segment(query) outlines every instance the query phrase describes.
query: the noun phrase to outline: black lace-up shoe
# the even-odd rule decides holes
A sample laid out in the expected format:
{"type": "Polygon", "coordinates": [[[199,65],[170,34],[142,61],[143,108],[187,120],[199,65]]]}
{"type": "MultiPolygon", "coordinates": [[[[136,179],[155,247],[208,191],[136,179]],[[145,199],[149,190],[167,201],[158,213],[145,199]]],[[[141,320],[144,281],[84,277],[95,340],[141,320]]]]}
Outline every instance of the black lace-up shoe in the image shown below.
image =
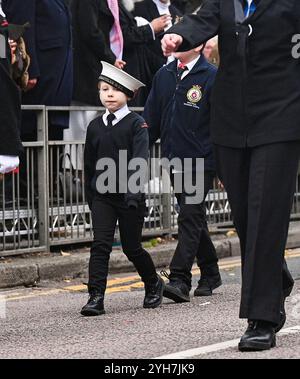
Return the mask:
{"type": "Polygon", "coordinates": [[[239,344],[239,349],[241,352],[250,351],[258,351],[269,350],[276,346],[276,336],[274,326],[272,323],[263,321],[249,321],[247,329],[245,333],[242,337],[239,344]]]}
{"type": "Polygon", "coordinates": [[[170,279],[169,275],[165,270],[161,271],[161,275],[165,276],[168,280],[169,278],[169,283],[165,284],[164,293],[163,291],[163,296],[172,300],[176,302],[177,303],[190,302],[190,298],[189,293],[190,289],[189,288],[183,281],[175,279],[170,279]]]}
{"type": "Polygon", "coordinates": [[[202,276],[198,283],[198,285],[194,292],[194,296],[198,297],[203,296],[212,296],[213,292],[213,290],[221,286],[222,282],[220,274],[213,276],[202,276]]]}
{"type": "Polygon", "coordinates": [[[87,304],[82,308],[81,313],[84,316],[97,316],[101,315],[105,313],[104,306],[104,297],[102,293],[92,292],[94,293],[91,293],[87,304]]]}
{"type": "Polygon", "coordinates": [[[165,284],[162,278],[158,277],[157,282],[158,283],[153,284],[149,284],[145,283],[145,296],[143,306],[145,308],[156,308],[161,305],[163,298],[163,293],[165,284]]]}

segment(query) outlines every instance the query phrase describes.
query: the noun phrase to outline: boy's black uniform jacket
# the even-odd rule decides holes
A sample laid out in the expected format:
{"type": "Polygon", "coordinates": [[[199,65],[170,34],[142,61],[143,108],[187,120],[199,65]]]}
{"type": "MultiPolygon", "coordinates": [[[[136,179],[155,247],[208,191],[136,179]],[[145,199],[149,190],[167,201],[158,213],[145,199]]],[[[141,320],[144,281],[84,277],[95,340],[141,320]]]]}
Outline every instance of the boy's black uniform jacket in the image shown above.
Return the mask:
{"type": "Polygon", "coordinates": [[[205,170],[215,170],[209,126],[210,122],[210,97],[216,74],[217,69],[212,65],[207,62],[203,55],[201,56],[196,64],[186,77],[177,83],[177,60],[159,70],[154,79],[152,89],[144,110],[144,117],[149,127],[150,147],[159,138],[161,138],[161,156],[169,159],[176,158],[205,158],[205,170]]]}
{"type": "MultiPolygon", "coordinates": [[[[122,149],[127,151],[127,168],[131,159],[136,158],[141,158],[147,161],[149,150],[149,140],[147,126],[144,119],[136,113],[132,112],[120,120],[115,126],[106,126],[103,121],[102,116],[98,117],[92,121],[88,127],[84,155],[85,187],[87,200],[91,209],[93,197],[97,195],[96,183],[99,175],[106,170],[96,170],[96,166],[99,159],[106,158],[110,158],[115,162],[117,170],[117,190],[119,187],[118,179],[119,175],[119,153],[122,149]]],[[[125,201],[128,206],[137,206],[142,197],[141,193],[134,194],[129,191],[125,195],[125,201]]],[[[128,181],[134,170],[127,170],[128,181]]]]}
{"type": "Polygon", "coordinates": [[[6,27],[2,27],[1,25],[4,20],[0,14],[0,42],[2,45],[1,49],[3,53],[3,44],[6,44],[6,57],[0,57],[0,155],[19,156],[23,149],[21,144],[20,135],[21,105],[20,91],[12,79],[10,65],[10,50],[7,41],[8,36],[6,27]]]}

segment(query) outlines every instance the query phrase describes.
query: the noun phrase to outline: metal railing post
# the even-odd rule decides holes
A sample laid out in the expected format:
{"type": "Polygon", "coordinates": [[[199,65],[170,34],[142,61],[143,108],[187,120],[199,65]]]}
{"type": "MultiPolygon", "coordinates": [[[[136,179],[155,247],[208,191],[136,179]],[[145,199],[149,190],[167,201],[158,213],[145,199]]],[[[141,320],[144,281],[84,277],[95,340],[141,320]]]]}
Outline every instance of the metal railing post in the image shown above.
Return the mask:
{"type": "Polygon", "coordinates": [[[162,202],[163,213],[162,218],[163,229],[167,235],[171,236],[172,231],[171,216],[172,199],[170,182],[170,178],[168,172],[163,167],[162,172],[162,181],[163,185],[162,202]]]}
{"type": "Polygon", "coordinates": [[[43,146],[38,149],[38,203],[39,237],[39,242],[41,246],[45,246],[47,252],[50,250],[49,237],[49,209],[48,200],[49,196],[48,175],[48,114],[45,106],[43,109],[37,113],[37,138],[39,142],[42,142],[43,146]]]}

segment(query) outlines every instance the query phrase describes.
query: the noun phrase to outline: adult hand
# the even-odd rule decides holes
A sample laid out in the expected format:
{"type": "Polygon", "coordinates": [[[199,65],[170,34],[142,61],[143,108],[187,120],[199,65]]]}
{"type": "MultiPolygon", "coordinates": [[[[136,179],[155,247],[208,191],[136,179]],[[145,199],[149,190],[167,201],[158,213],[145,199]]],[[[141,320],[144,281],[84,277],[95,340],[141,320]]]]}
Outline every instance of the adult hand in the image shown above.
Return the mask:
{"type": "Polygon", "coordinates": [[[37,78],[32,78],[34,79],[29,79],[28,82],[26,89],[26,91],[32,90],[36,85],[38,80],[37,78]]]}
{"type": "Polygon", "coordinates": [[[170,15],[164,15],[152,20],[151,24],[155,34],[158,34],[162,32],[170,25],[172,18],[170,15]]]}
{"type": "Polygon", "coordinates": [[[162,46],[163,54],[167,57],[171,56],[172,54],[173,53],[177,51],[179,47],[183,42],[183,38],[179,35],[175,34],[166,34],[163,38],[161,42],[162,46]]]}
{"type": "Polygon", "coordinates": [[[120,69],[123,69],[125,67],[126,63],[125,61],[117,59],[114,64],[114,66],[120,69]]]}

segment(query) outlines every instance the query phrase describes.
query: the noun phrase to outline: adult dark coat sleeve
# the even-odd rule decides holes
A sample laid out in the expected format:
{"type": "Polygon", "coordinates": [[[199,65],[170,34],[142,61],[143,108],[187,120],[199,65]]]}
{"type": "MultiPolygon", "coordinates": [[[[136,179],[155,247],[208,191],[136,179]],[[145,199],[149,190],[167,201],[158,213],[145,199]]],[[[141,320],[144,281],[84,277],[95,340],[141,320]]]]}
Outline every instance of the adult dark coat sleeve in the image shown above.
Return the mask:
{"type": "MultiPolygon", "coordinates": [[[[9,58],[10,60],[9,54],[7,54],[7,58],[4,57],[0,58],[0,155],[19,156],[22,151],[22,146],[20,138],[20,131],[21,107],[20,92],[18,88],[11,78],[9,64],[10,66],[9,58]]],[[[0,37],[2,37],[2,43],[4,34],[0,33],[0,37]]],[[[8,43],[7,45],[7,53],[9,50],[8,43]]]]}
{"type": "Polygon", "coordinates": [[[182,36],[184,40],[182,44],[179,49],[181,51],[187,51],[198,46],[218,34],[220,26],[220,0],[206,0],[201,8],[197,14],[187,15],[183,17],[182,21],[177,24],[168,30],[166,34],[174,33],[182,36]]]}

